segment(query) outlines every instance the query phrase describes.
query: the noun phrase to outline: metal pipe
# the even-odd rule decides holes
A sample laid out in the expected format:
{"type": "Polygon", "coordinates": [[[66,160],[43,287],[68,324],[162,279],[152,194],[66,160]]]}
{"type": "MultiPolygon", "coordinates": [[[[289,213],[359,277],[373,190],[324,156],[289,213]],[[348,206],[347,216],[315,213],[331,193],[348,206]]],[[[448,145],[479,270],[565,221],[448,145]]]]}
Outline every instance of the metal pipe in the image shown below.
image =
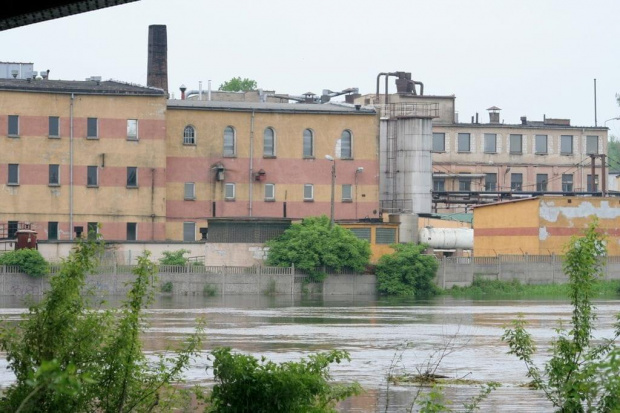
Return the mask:
{"type": "Polygon", "coordinates": [[[208,101],[211,101],[211,80],[208,80],[208,101]]]}
{"type": "MultiPolygon", "coordinates": [[[[422,82],[416,81],[412,81],[415,86],[416,84],[420,85],[420,96],[424,95],[424,86],[422,82]]],[[[415,92],[415,89],[414,90],[415,92]]]]}
{"type": "Polygon", "coordinates": [[[591,159],[591,180],[590,178],[591,186],[591,192],[596,192],[595,170],[595,155],[592,154],[590,155],[591,159]]]}
{"type": "Polygon", "coordinates": [[[253,161],[254,139],[254,126],[255,112],[256,111],[252,110],[251,118],[250,131],[250,143],[249,166],[249,197],[248,212],[250,217],[252,216],[253,208],[253,161]]]}
{"type": "Polygon", "coordinates": [[[605,159],[606,155],[604,154],[600,154],[602,167],[601,178],[601,188],[602,196],[605,197],[606,195],[606,163],[605,159]]]}
{"type": "Polygon", "coordinates": [[[73,149],[74,127],[74,95],[75,94],[71,93],[70,102],[70,173],[69,200],[70,206],[69,229],[69,238],[72,242],[73,238],[73,216],[74,212],[73,199],[73,168],[74,158],[73,149]]]}

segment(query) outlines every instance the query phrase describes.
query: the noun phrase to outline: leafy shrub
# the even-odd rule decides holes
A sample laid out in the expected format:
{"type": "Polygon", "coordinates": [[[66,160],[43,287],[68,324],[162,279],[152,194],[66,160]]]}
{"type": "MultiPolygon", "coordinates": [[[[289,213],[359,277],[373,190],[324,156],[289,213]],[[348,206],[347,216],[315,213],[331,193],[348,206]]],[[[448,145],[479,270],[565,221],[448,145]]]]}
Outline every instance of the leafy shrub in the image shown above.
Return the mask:
{"type": "Polygon", "coordinates": [[[173,284],[171,281],[167,281],[161,285],[161,292],[167,293],[171,293],[173,289],[173,284]]]}
{"type": "Polygon", "coordinates": [[[377,278],[377,288],[380,293],[389,295],[412,296],[420,296],[433,295],[437,294],[439,290],[434,281],[439,264],[434,256],[422,254],[427,246],[423,244],[417,244],[410,243],[406,244],[396,244],[392,246],[395,250],[394,253],[382,256],[377,263],[375,271],[377,278]]]}
{"type": "Polygon", "coordinates": [[[346,268],[362,273],[368,264],[371,252],[368,242],[358,238],[349,230],[338,225],[330,226],[330,217],[324,216],[306,218],[299,224],[294,224],[278,237],[269,241],[265,244],[269,249],[267,260],[267,265],[282,266],[289,266],[293,263],[296,268],[306,271],[317,280],[324,278],[325,274],[316,269],[324,266],[338,270],[346,268]]]}
{"type": "Polygon", "coordinates": [[[43,276],[49,273],[49,266],[47,261],[46,261],[38,250],[25,248],[5,253],[0,256],[0,265],[15,266],[19,266],[23,272],[31,276],[38,277],[43,276]]]}
{"type": "Polygon", "coordinates": [[[184,255],[185,254],[190,253],[190,251],[186,249],[180,249],[175,251],[165,251],[162,253],[164,257],[160,259],[159,262],[162,265],[170,265],[183,266],[187,264],[188,260],[184,255]]]}
{"type": "Polygon", "coordinates": [[[217,288],[214,285],[210,284],[205,284],[203,288],[203,294],[206,296],[215,296],[217,292],[217,288]]]}
{"type": "Polygon", "coordinates": [[[211,406],[207,411],[221,413],[246,412],[261,413],[284,412],[288,413],[323,412],[335,412],[334,404],[360,392],[362,388],[356,383],[349,385],[338,385],[330,384],[329,365],[335,362],[339,363],[343,360],[350,360],[348,352],[335,350],[325,353],[318,353],[296,362],[286,362],[279,364],[266,360],[264,357],[259,360],[250,355],[232,354],[229,347],[213,349],[213,370],[216,383],[209,399],[211,406]]]}
{"type": "Polygon", "coordinates": [[[15,374],[15,382],[5,389],[0,399],[0,412],[110,412],[151,411],[156,405],[165,411],[173,401],[172,383],[182,381],[182,373],[200,347],[200,334],[193,335],[186,347],[171,357],[162,357],[154,363],[147,359],[141,348],[140,334],[144,328],[142,311],[151,300],[150,280],[155,270],[154,264],[148,260],[148,252],[139,258],[138,266],[133,270],[136,278],[120,311],[94,311],[90,304],[93,297],[85,288],[85,277],[95,269],[97,264],[95,259],[102,251],[101,243],[80,241],[78,246],[62,263],[60,272],[50,278],[51,288],[39,303],[33,303],[17,324],[2,324],[0,331],[0,349],[6,353],[8,368],[15,374]]]}

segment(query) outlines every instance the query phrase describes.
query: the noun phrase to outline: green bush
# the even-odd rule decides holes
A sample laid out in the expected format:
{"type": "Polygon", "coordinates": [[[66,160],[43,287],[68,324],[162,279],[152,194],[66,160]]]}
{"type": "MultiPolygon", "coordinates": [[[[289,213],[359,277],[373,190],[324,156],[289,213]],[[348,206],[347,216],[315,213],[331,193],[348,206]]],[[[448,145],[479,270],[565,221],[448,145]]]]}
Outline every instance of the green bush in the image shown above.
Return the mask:
{"type": "Polygon", "coordinates": [[[23,272],[31,276],[40,277],[49,273],[49,266],[47,261],[46,261],[38,250],[25,248],[5,253],[0,256],[0,265],[15,266],[19,266],[23,272]]]}
{"type": "Polygon", "coordinates": [[[217,287],[211,284],[205,284],[203,288],[203,295],[211,297],[216,295],[217,291],[217,287]]]}
{"type": "Polygon", "coordinates": [[[286,362],[279,364],[266,360],[264,357],[259,360],[249,355],[231,354],[231,348],[218,348],[212,351],[214,377],[216,383],[209,398],[210,405],[207,412],[230,413],[242,412],[263,413],[284,412],[288,413],[325,412],[335,412],[334,405],[339,401],[360,393],[361,387],[356,383],[349,385],[335,385],[330,383],[329,365],[335,362],[339,363],[343,360],[350,360],[347,352],[335,350],[325,353],[318,353],[296,362],[286,362]]]}
{"type": "Polygon", "coordinates": [[[267,260],[267,265],[280,266],[289,266],[293,263],[296,268],[306,271],[317,280],[323,279],[325,274],[318,269],[324,266],[336,270],[348,268],[360,273],[364,272],[371,254],[369,242],[358,238],[349,230],[338,225],[330,226],[330,220],[327,216],[323,216],[306,218],[299,224],[294,224],[278,237],[269,241],[265,244],[269,249],[267,260]]]}
{"type": "Polygon", "coordinates": [[[163,257],[159,261],[160,265],[172,265],[183,266],[187,264],[188,260],[184,255],[185,254],[190,253],[190,251],[186,249],[181,249],[174,251],[163,251],[163,257]]]}
{"type": "Polygon", "coordinates": [[[167,293],[171,293],[173,289],[173,284],[171,281],[167,281],[161,285],[161,292],[167,293]]]}
{"type": "Polygon", "coordinates": [[[78,247],[62,262],[60,272],[50,278],[50,289],[39,302],[32,304],[18,323],[3,323],[0,327],[0,350],[5,352],[9,370],[15,375],[15,381],[3,391],[0,400],[0,412],[145,412],[157,407],[167,411],[175,400],[172,386],[183,379],[183,372],[200,348],[200,331],[188,341],[187,346],[172,357],[162,356],[155,364],[148,360],[142,349],[140,335],[144,328],[143,310],[151,300],[152,294],[150,281],[155,271],[155,265],[148,260],[148,252],[139,258],[138,266],[134,270],[135,279],[121,309],[101,311],[91,306],[94,297],[85,287],[85,279],[97,266],[96,257],[102,253],[101,243],[79,241],[78,247]]]}
{"type": "Polygon", "coordinates": [[[409,244],[396,244],[392,246],[395,250],[394,253],[382,256],[379,260],[376,266],[375,271],[377,278],[377,286],[379,293],[388,295],[411,296],[425,296],[438,294],[439,290],[434,281],[439,264],[435,256],[422,254],[427,245],[407,243],[409,244]]]}

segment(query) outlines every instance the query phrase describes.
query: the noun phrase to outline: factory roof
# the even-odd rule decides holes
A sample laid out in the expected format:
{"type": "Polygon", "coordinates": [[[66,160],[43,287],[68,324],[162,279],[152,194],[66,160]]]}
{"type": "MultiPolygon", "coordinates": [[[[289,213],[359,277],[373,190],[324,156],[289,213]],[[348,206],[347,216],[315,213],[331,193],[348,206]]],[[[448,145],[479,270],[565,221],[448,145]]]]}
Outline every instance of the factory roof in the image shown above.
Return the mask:
{"type": "Polygon", "coordinates": [[[168,100],[168,109],[204,110],[213,111],[239,111],[244,112],[248,111],[267,112],[313,113],[351,114],[368,115],[375,115],[376,111],[371,107],[363,107],[351,104],[334,102],[322,104],[294,103],[254,102],[208,101],[202,100],[168,100]]]}
{"type": "Polygon", "coordinates": [[[81,81],[56,80],[42,79],[0,79],[0,90],[9,91],[44,93],[73,93],[103,95],[136,95],[159,96],[164,96],[167,94],[161,89],[112,80],[103,81],[98,79],[91,79],[81,81]]]}

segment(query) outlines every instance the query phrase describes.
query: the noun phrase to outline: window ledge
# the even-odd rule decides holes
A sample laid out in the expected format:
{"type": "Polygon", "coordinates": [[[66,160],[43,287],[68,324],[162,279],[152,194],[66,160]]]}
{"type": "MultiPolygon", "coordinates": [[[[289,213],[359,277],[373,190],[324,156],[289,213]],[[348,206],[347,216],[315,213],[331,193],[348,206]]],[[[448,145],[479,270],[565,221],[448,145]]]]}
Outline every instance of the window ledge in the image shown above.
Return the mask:
{"type": "Polygon", "coordinates": [[[354,201],[351,199],[342,199],[342,203],[351,203],[354,201]]]}
{"type": "Polygon", "coordinates": [[[49,187],[60,187],[61,185],[57,183],[51,184],[53,183],[48,184],[49,187]]]}
{"type": "Polygon", "coordinates": [[[18,183],[7,183],[7,187],[8,186],[16,187],[21,185],[18,183]]]}
{"type": "Polygon", "coordinates": [[[235,198],[225,198],[225,202],[234,202],[235,200],[235,198]]]}
{"type": "Polygon", "coordinates": [[[195,201],[196,199],[195,197],[189,198],[188,199],[187,197],[183,199],[186,201],[195,201]]]}
{"type": "Polygon", "coordinates": [[[135,185],[129,186],[131,185],[127,185],[126,188],[129,189],[139,189],[139,186],[135,185]]]}
{"type": "Polygon", "coordinates": [[[100,186],[98,185],[87,185],[87,188],[97,188],[100,186]]]}
{"type": "Polygon", "coordinates": [[[546,152],[536,152],[535,155],[547,155],[550,153],[546,152]]]}
{"type": "Polygon", "coordinates": [[[307,202],[314,202],[314,199],[305,199],[302,201],[307,202]]]}
{"type": "Polygon", "coordinates": [[[572,156],[575,154],[573,153],[560,153],[561,156],[572,156]]]}
{"type": "Polygon", "coordinates": [[[435,153],[446,153],[446,151],[444,150],[433,150],[430,152],[435,153]]]}
{"type": "Polygon", "coordinates": [[[337,160],[350,161],[354,160],[354,158],[352,157],[343,157],[337,160]]]}
{"type": "Polygon", "coordinates": [[[48,135],[48,138],[51,139],[59,139],[62,138],[58,135],[48,135]]]}
{"type": "Polygon", "coordinates": [[[18,135],[8,134],[7,137],[12,138],[20,138],[20,135],[18,135]]]}
{"type": "Polygon", "coordinates": [[[485,154],[497,154],[497,151],[484,151],[485,154]]]}
{"type": "Polygon", "coordinates": [[[313,160],[316,158],[313,156],[303,156],[303,159],[306,160],[313,160]]]}
{"type": "Polygon", "coordinates": [[[195,147],[196,145],[196,143],[185,143],[184,141],[183,146],[191,146],[195,147]]]}
{"type": "Polygon", "coordinates": [[[130,138],[128,136],[126,140],[129,141],[137,142],[140,140],[137,138],[130,138]]]}
{"type": "Polygon", "coordinates": [[[457,151],[457,153],[462,154],[470,154],[473,152],[469,151],[457,151]]]}
{"type": "Polygon", "coordinates": [[[523,152],[509,152],[510,155],[523,155],[523,152]]]}
{"type": "Polygon", "coordinates": [[[225,158],[235,158],[238,156],[235,154],[223,154],[222,156],[225,158]]]}
{"type": "Polygon", "coordinates": [[[275,198],[268,198],[263,201],[265,202],[274,202],[276,201],[275,198]]]}
{"type": "Polygon", "coordinates": [[[263,158],[266,159],[275,159],[278,157],[275,155],[263,155],[263,158]]]}
{"type": "Polygon", "coordinates": [[[91,137],[87,136],[86,139],[89,140],[99,140],[99,137],[91,137]]]}

